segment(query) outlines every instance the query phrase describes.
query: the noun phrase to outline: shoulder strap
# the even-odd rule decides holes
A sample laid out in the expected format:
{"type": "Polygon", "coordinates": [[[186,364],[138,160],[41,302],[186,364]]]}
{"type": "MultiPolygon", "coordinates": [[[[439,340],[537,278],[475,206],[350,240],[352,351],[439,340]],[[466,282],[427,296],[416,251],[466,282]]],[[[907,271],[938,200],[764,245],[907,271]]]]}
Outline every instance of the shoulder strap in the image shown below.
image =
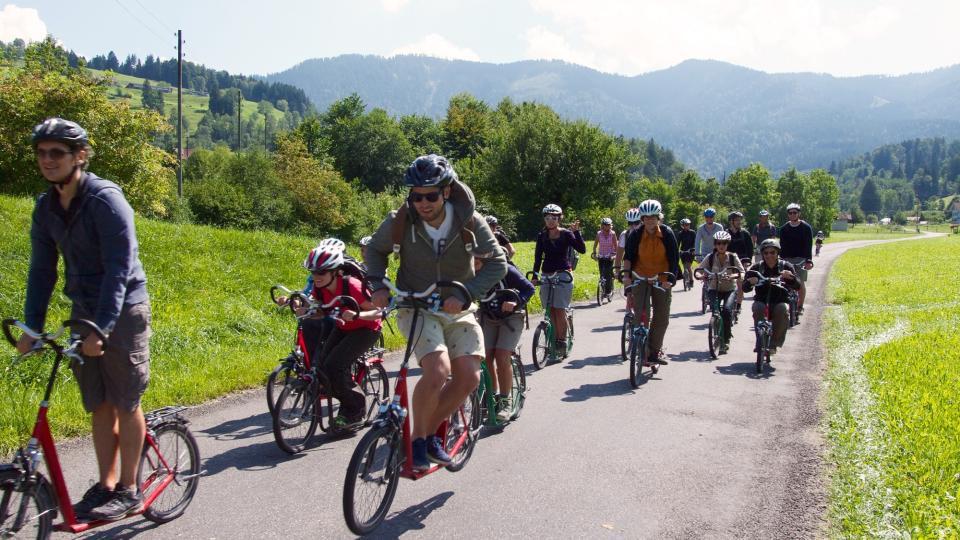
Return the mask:
{"type": "Polygon", "coordinates": [[[392,223],[391,232],[392,247],[395,255],[399,257],[402,241],[402,237],[405,227],[409,211],[409,203],[404,201],[404,204],[397,210],[392,223]]]}
{"type": "Polygon", "coordinates": [[[474,231],[476,216],[474,213],[466,221],[463,228],[461,230],[461,239],[467,252],[473,252],[476,244],[476,237],[474,231]]]}

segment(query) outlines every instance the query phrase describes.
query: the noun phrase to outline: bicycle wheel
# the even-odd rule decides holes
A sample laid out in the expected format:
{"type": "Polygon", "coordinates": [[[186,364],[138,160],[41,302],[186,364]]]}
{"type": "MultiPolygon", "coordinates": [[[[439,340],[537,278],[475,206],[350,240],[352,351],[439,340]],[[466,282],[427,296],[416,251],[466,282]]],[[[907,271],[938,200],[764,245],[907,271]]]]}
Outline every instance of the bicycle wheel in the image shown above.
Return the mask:
{"type": "Polygon", "coordinates": [[[452,463],[445,468],[452,472],[458,472],[463,468],[472,455],[481,425],[480,416],[480,407],[479,398],[475,390],[468,397],[457,411],[452,414],[447,423],[447,430],[445,442],[447,452],[452,455],[452,463]],[[454,455],[452,451],[458,440],[463,435],[467,436],[462,445],[454,455]]]}
{"type": "Polygon", "coordinates": [[[181,516],[191,502],[197,489],[200,471],[200,453],[195,439],[184,423],[173,422],[159,425],[154,432],[155,449],[151,444],[145,444],[140,461],[137,480],[145,499],[156,493],[158,494],[150,506],[144,510],[144,518],[156,523],[165,523],[181,516]]]}
{"type": "MultiPolygon", "coordinates": [[[[370,425],[374,419],[381,403],[385,402],[389,397],[389,393],[388,376],[386,370],[380,362],[371,362],[366,365],[363,376],[359,382],[359,386],[364,394],[366,402],[365,411],[365,425],[370,425]]],[[[358,368],[359,364],[355,363],[354,370],[358,368]]]]}
{"type": "Polygon", "coordinates": [[[789,327],[793,327],[797,325],[798,314],[797,313],[797,301],[795,297],[791,296],[788,305],[789,327]]]}
{"type": "Polygon", "coordinates": [[[404,460],[400,431],[390,423],[370,430],[360,441],[352,456],[347,468],[343,494],[343,508],[345,520],[348,527],[354,534],[365,535],[376,529],[387,515],[398,487],[399,475],[404,460]]]}
{"type": "Polygon", "coordinates": [[[510,419],[515,420],[520,416],[525,400],[526,385],[525,370],[518,352],[514,352],[511,356],[511,363],[513,374],[513,388],[511,394],[513,409],[510,419]]]}
{"type": "Polygon", "coordinates": [[[603,301],[604,293],[603,288],[604,284],[604,280],[602,278],[598,280],[596,290],[596,299],[598,306],[603,306],[603,301]]]}
{"type": "Polygon", "coordinates": [[[716,359],[718,358],[723,337],[722,320],[718,314],[712,314],[708,330],[708,345],[711,358],[716,359]]]}
{"type": "Polygon", "coordinates": [[[756,373],[762,373],[763,365],[766,351],[765,348],[766,343],[763,334],[765,333],[761,330],[758,330],[757,334],[756,345],[756,373]]]}
{"type": "Polygon", "coordinates": [[[633,317],[628,313],[624,318],[624,320],[621,331],[621,361],[625,362],[629,360],[630,350],[633,328],[633,317]]]}
{"type": "Polygon", "coordinates": [[[645,341],[641,336],[633,336],[630,357],[630,384],[635,389],[639,387],[641,383],[643,366],[645,358],[645,341]]]}
{"type": "Polygon", "coordinates": [[[547,364],[550,354],[552,346],[549,342],[546,324],[542,323],[536,329],[533,337],[532,346],[532,363],[537,370],[543,369],[547,364]]]}
{"type": "Polygon", "coordinates": [[[290,380],[293,370],[287,363],[277,365],[268,376],[266,387],[266,397],[269,411],[272,415],[276,404],[276,400],[285,385],[290,380]]]}
{"type": "Polygon", "coordinates": [[[568,357],[572,350],[574,342],[575,331],[574,330],[573,315],[568,313],[567,316],[567,347],[566,352],[568,357]]]}
{"type": "Polygon", "coordinates": [[[705,314],[709,308],[709,304],[707,296],[707,291],[706,287],[702,287],[701,304],[701,314],[705,314]]]}
{"type": "Polygon", "coordinates": [[[277,445],[285,452],[292,454],[302,451],[316,431],[319,419],[315,407],[317,400],[309,385],[298,385],[288,384],[280,394],[273,416],[273,431],[277,445]]]}
{"type": "Polygon", "coordinates": [[[38,473],[34,482],[23,482],[20,470],[12,468],[0,473],[0,538],[29,538],[46,539],[50,537],[52,530],[52,522],[56,512],[53,493],[45,477],[38,473]]]}

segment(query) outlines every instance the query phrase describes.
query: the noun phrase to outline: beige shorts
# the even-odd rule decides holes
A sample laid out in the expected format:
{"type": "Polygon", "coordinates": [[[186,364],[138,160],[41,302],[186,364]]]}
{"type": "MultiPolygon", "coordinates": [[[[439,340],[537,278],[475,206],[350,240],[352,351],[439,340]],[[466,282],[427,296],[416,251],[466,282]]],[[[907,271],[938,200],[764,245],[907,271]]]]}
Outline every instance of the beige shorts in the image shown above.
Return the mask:
{"type": "Polygon", "coordinates": [[[512,351],[515,349],[521,338],[524,325],[524,315],[516,314],[503,319],[496,320],[491,317],[483,317],[481,323],[484,339],[484,346],[487,351],[498,349],[512,351]]]}
{"type": "MultiPolygon", "coordinates": [[[[413,352],[419,364],[424,356],[437,352],[447,352],[451,360],[466,356],[484,357],[483,332],[475,316],[476,306],[472,306],[456,315],[450,315],[442,312],[434,313],[422,309],[417,320],[417,327],[413,335],[413,352]]],[[[405,337],[409,336],[413,317],[413,309],[400,309],[397,316],[398,327],[405,337]]]]}
{"type": "MultiPolygon", "coordinates": [[[[149,359],[150,355],[149,342],[151,335],[151,310],[148,302],[134,305],[124,305],[102,356],[98,357],[85,357],[83,365],[71,361],[71,368],[78,383],[84,407],[87,412],[93,412],[105,401],[124,411],[135,411],[149,383],[150,371],[149,359]]],[[[84,318],[93,320],[91,316],[78,306],[74,306],[71,318],[84,318]]],[[[89,332],[79,331],[83,335],[89,332]]]]}

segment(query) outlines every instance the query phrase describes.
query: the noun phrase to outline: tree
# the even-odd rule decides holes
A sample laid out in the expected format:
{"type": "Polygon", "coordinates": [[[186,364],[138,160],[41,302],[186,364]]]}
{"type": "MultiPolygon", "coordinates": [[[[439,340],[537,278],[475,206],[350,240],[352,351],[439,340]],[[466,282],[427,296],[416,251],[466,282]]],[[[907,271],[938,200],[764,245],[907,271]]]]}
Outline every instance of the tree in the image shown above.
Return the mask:
{"type": "MultiPolygon", "coordinates": [[[[152,111],[132,110],[125,104],[110,102],[100,82],[91,78],[82,70],[69,68],[64,72],[56,70],[43,71],[36,63],[33,67],[11,68],[0,80],[0,175],[4,180],[0,185],[0,191],[20,195],[34,195],[47,187],[37,168],[35,158],[26,142],[35,124],[50,116],[59,116],[76,121],[89,131],[95,154],[90,167],[93,172],[116,182],[122,187],[129,202],[137,211],[154,216],[165,216],[171,203],[173,182],[173,156],[149,143],[156,135],[170,129],[163,117],[152,111]]],[[[29,46],[30,54],[47,45],[42,43],[29,46]]]]}
{"type": "Polygon", "coordinates": [[[444,137],[444,147],[449,157],[454,159],[461,158],[472,158],[477,156],[485,145],[490,132],[489,107],[482,101],[467,93],[463,93],[453,96],[450,100],[445,119],[442,126],[444,137]]]}
{"type": "Polygon", "coordinates": [[[866,181],[861,191],[859,199],[859,206],[865,214],[875,214],[880,212],[882,208],[882,200],[878,189],[872,177],[866,181]]]}
{"type": "Polygon", "coordinates": [[[399,124],[402,131],[414,150],[415,155],[423,155],[433,153],[439,154],[443,153],[442,146],[443,136],[443,132],[440,126],[432,119],[426,116],[414,114],[401,117],[399,124]]]}
{"type": "Polygon", "coordinates": [[[164,104],[163,93],[158,89],[154,89],[148,79],[144,79],[143,84],[141,101],[144,108],[153,110],[160,114],[164,114],[164,104]]]}
{"type": "Polygon", "coordinates": [[[777,190],[779,194],[778,205],[776,213],[779,224],[787,222],[786,210],[786,206],[791,203],[796,203],[800,204],[804,212],[810,211],[809,204],[805,204],[807,201],[806,178],[794,168],[790,168],[777,180],[777,190]]]}
{"type": "Polygon", "coordinates": [[[775,204],[775,186],[769,171],[759,163],[753,163],[747,167],[738,169],[731,174],[722,188],[725,203],[732,210],[739,210],[744,212],[746,218],[744,225],[757,222],[760,210],[769,209],[775,204]]]}
{"type": "Polygon", "coordinates": [[[368,114],[357,117],[350,116],[341,118],[331,127],[329,151],[336,167],[346,179],[359,179],[366,188],[376,193],[401,185],[404,172],[415,156],[413,150],[396,121],[382,109],[374,109],[368,114]]]}
{"type": "Polygon", "coordinates": [[[300,221],[319,233],[332,233],[341,229],[350,221],[350,216],[346,211],[356,197],[354,189],[334,170],[311,156],[303,142],[298,137],[282,136],[277,138],[277,147],[273,158],[275,170],[281,184],[292,196],[295,214],[300,221]]]}
{"type": "Polygon", "coordinates": [[[809,174],[808,203],[812,203],[812,209],[805,214],[815,230],[829,231],[839,211],[839,190],[835,178],[822,169],[816,169],[809,174]]]}

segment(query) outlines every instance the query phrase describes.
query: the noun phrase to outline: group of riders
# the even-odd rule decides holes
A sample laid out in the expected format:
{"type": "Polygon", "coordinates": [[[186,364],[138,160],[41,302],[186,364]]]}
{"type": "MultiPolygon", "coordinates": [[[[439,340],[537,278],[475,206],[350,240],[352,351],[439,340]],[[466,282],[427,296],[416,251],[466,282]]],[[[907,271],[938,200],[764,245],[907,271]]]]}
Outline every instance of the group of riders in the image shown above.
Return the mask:
{"type": "MultiPolygon", "coordinates": [[[[532,277],[529,281],[511,261],[515,250],[493,216],[480,216],[473,193],[444,157],[431,154],[414,159],[403,177],[409,192],[404,204],[385,218],[374,234],[360,240],[362,261],[351,261],[342,240],[322,240],[302,262],[309,275],[304,293],[325,304],[344,295],[352,297],[360,310],[341,309],[337,320],[304,321],[305,342],[324,360],[322,368],[340,405],[336,426],[347,429],[363,425],[364,397],[351,376],[351,364],[379,339],[383,314],[390,304],[390,291],[385,283],[391,254],[399,259],[394,285],[402,291],[424,291],[440,281],[460,282],[472,298],[453,288],[441,287],[440,308],[414,317],[411,309],[399,308],[396,321],[403,334],[418,336],[411,346],[422,372],[412,394],[414,468],[422,470],[451,461],[436,430],[479,385],[481,360],[490,366],[501,419],[507,419],[513,378],[510,358],[521,338],[525,306],[539,284],[542,304],[549,305],[558,355],[567,356],[567,313],[573,293],[571,252],[587,253],[579,221],[562,227],[563,210],[551,203],[542,208],[544,227],[537,237],[532,277]],[[471,300],[495,298],[497,289],[517,292],[508,299],[478,306],[471,300]],[[350,263],[362,267],[366,280],[345,269],[350,263]],[[560,273],[570,274],[570,280],[541,279],[560,273]]],[[[52,117],[34,128],[33,145],[40,171],[51,186],[35,205],[30,235],[32,248],[27,284],[25,323],[41,331],[57,276],[58,256],[64,256],[66,282],[64,292],[73,302],[73,317],[93,320],[110,338],[106,349],[96,335],[86,336],[81,349],[89,361],[74,367],[86,410],[93,414],[93,438],[100,470],[99,480],[75,507],[77,515],[91,519],[118,519],[143,508],[135,478],[145,427],[140,401],[149,380],[150,307],[131,208],[117,185],[86,171],[92,155],[86,131],[74,122],[52,117]]],[[[764,316],[764,300],[770,299],[774,328],[773,347],[782,347],[787,327],[787,300],[781,289],[766,295],[767,282],[757,278],[777,277],[799,292],[799,310],[803,307],[806,273],[812,265],[813,232],[794,203],[787,207],[788,222],[778,229],[770,223],[768,211],[760,211],[759,222],[750,233],[741,228],[743,213],[730,212],[726,228],[715,222],[716,210],[704,210],[704,223],[693,231],[690,219],[682,219],[679,233],[664,223],[661,203],[648,199],[626,212],[627,229],[617,236],[611,218],[603,218],[592,249],[609,295],[618,279],[628,287],[636,276],[661,276],[659,286],[640,279],[626,305],[640,315],[640,298],[651,298],[649,362],[667,364],[662,345],[669,321],[672,286],[691,269],[694,259],[708,269],[744,268],[742,261],[758,256],[741,280],[705,285],[711,298],[720,296],[727,331],[744,293],[757,288],[753,311],[755,321],[764,316]]],[[[34,345],[26,335],[17,346],[23,353],[34,345]]]]}

